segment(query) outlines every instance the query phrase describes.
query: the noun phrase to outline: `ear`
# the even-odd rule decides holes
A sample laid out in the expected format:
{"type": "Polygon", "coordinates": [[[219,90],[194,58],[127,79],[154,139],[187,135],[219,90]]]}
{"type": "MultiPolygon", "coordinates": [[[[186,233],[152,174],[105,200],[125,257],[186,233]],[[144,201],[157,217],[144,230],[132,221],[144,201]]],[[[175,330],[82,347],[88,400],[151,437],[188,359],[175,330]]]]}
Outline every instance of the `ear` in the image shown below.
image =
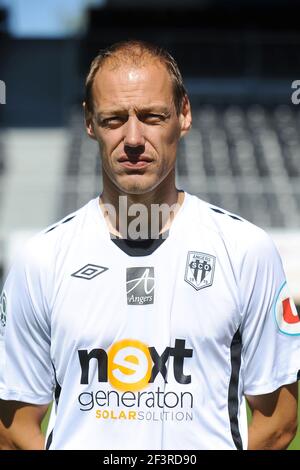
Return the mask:
{"type": "Polygon", "coordinates": [[[191,108],[189,100],[187,95],[185,95],[183,99],[182,108],[180,115],[180,124],[181,128],[180,137],[182,137],[186,134],[188,133],[192,126],[192,119],[191,108]]]}
{"type": "Polygon", "coordinates": [[[84,115],[85,121],[85,125],[87,133],[89,137],[97,141],[94,130],[93,123],[92,113],[89,111],[85,102],[83,102],[84,115]]]}

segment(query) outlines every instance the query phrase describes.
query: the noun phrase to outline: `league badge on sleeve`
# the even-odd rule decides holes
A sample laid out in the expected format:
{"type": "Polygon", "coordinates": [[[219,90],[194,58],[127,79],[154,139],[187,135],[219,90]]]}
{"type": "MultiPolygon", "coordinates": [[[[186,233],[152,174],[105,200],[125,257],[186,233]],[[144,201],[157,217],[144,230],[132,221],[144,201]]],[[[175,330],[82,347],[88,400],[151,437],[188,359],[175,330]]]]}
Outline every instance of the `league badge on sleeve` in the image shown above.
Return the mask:
{"type": "Polygon", "coordinates": [[[281,332],[290,335],[300,335],[300,318],[293,300],[290,296],[288,288],[285,281],[278,294],[275,304],[275,319],[278,327],[281,332]]]}
{"type": "Polygon", "coordinates": [[[185,274],[185,281],[198,290],[212,285],[213,281],[216,260],[215,256],[205,253],[192,251],[188,251],[185,274]]]}

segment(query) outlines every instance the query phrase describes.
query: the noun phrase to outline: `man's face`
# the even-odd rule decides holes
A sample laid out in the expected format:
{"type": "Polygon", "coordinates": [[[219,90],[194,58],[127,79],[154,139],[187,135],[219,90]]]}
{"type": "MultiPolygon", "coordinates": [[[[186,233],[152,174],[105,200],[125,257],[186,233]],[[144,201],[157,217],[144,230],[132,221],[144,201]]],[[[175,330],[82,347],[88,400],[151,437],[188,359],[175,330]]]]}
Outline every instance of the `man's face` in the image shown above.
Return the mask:
{"type": "Polygon", "coordinates": [[[97,140],[101,151],[104,174],[104,182],[108,184],[113,183],[112,187],[117,187],[119,191],[131,194],[144,194],[156,188],[166,177],[174,169],[178,142],[181,136],[189,129],[191,120],[189,105],[187,100],[183,108],[183,112],[178,116],[174,105],[171,79],[165,67],[159,63],[153,61],[146,65],[139,67],[127,65],[119,66],[113,70],[106,65],[96,74],[93,86],[94,113],[92,117],[87,116],[87,130],[89,135],[97,140]]]}

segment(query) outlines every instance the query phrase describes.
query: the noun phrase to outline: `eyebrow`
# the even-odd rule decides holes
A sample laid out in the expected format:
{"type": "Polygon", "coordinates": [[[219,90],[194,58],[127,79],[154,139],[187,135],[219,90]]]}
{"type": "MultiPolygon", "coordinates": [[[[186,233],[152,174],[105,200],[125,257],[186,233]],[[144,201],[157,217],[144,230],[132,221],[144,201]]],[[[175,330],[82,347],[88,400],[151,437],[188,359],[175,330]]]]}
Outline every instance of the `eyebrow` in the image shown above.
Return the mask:
{"type": "MultiPolygon", "coordinates": [[[[166,115],[170,115],[170,109],[167,107],[163,105],[149,105],[151,106],[146,106],[135,109],[135,110],[137,114],[150,113],[158,113],[166,115]]],[[[113,108],[105,110],[101,111],[101,110],[96,113],[96,118],[97,120],[105,118],[106,116],[119,115],[128,115],[128,109],[124,108],[113,108]]]]}

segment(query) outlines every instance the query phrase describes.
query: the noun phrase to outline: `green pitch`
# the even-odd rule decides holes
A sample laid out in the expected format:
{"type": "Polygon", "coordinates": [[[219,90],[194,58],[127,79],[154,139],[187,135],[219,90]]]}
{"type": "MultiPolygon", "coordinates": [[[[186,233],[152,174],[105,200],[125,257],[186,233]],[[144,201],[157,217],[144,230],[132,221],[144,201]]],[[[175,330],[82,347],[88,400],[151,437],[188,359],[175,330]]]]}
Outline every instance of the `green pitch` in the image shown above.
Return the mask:
{"type": "MultiPolygon", "coordinates": [[[[298,405],[298,431],[294,439],[290,445],[289,448],[289,450],[300,450],[300,405],[298,405]]],[[[300,381],[299,383],[299,398],[300,396],[300,381]]]]}

